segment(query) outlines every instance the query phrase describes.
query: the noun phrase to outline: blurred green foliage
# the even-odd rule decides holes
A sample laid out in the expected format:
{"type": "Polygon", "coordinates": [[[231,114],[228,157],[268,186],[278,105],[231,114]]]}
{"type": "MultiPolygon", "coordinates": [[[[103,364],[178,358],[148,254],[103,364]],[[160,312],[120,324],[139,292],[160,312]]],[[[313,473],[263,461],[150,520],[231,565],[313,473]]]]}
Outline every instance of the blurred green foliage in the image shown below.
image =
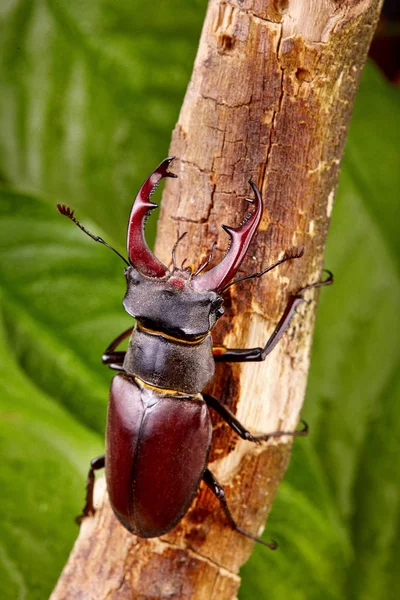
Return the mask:
{"type": "MultiPolygon", "coordinates": [[[[205,10],[205,1],[159,0],[152,2],[117,0],[10,0],[0,6],[0,214],[0,446],[2,459],[0,465],[0,575],[2,599],[43,599],[50,593],[77,533],[72,517],[81,509],[84,477],[89,459],[102,451],[109,374],[97,361],[109,341],[130,323],[121,306],[124,287],[120,261],[106,249],[96,245],[56,214],[54,204],[59,201],[73,205],[86,225],[123,251],[127,212],[143,177],[165,156],[191,70],[205,10]]],[[[355,598],[369,600],[400,597],[398,568],[400,500],[398,457],[400,453],[399,358],[400,243],[397,193],[400,184],[398,130],[400,118],[399,93],[384,82],[371,64],[365,73],[356,103],[325,262],[335,272],[336,285],[322,293],[305,414],[311,428],[310,439],[296,443],[290,467],[269,520],[266,537],[280,540],[280,551],[273,553],[257,548],[242,572],[241,600],[257,598],[305,600],[355,598]]],[[[154,222],[150,222],[149,237],[154,237],[154,222]]]]}

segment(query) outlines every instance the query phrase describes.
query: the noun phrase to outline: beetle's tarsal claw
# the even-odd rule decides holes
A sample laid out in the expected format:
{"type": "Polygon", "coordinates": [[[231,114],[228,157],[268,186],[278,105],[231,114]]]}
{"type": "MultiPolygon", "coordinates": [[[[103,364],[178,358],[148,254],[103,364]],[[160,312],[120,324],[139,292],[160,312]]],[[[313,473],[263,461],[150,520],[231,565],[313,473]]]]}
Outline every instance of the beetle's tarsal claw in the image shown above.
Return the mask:
{"type": "Polygon", "coordinates": [[[325,272],[328,273],[328,277],[324,280],[315,282],[304,287],[299,290],[298,295],[308,290],[325,286],[332,285],[334,281],[333,273],[331,271],[324,269],[325,272]]]}
{"type": "Polygon", "coordinates": [[[300,422],[302,426],[302,429],[296,432],[297,436],[308,436],[309,432],[309,427],[307,423],[307,422],[302,419],[301,420],[300,422]]]}
{"type": "Polygon", "coordinates": [[[279,546],[279,544],[274,540],[270,541],[272,542],[265,544],[272,550],[276,550],[279,546]]]}
{"type": "Polygon", "coordinates": [[[330,285],[334,283],[334,277],[333,273],[329,270],[328,269],[324,269],[324,273],[325,271],[328,275],[328,277],[324,282],[323,280],[322,285],[330,285]]]}

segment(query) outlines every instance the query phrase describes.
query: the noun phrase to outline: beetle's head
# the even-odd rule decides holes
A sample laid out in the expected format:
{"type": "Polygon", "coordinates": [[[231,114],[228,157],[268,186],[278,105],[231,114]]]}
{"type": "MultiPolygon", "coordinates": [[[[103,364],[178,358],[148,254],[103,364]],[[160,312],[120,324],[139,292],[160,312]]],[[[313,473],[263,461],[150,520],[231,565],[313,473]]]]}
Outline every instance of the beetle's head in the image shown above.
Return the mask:
{"type": "Polygon", "coordinates": [[[190,285],[191,271],[178,269],[168,273],[164,278],[157,278],[145,276],[132,266],[125,269],[125,274],[127,282],[127,291],[123,301],[123,305],[128,313],[136,318],[142,325],[153,330],[158,330],[182,339],[193,340],[207,334],[224,312],[222,307],[223,299],[214,291],[206,291],[198,292],[190,285]]]}
{"type": "Polygon", "coordinates": [[[185,339],[195,339],[207,333],[223,313],[221,293],[237,272],[260,222],[263,208],[260,192],[253,183],[249,182],[255,194],[255,200],[247,199],[254,205],[254,209],[244,220],[238,228],[223,227],[230,237],[231,241],[229,249],[224,257],[216,266],[202,273],[209,261],[193,272],[191,268],[177,268],[174,253],[176,244],[172,252],[174,267],[171,272],[150,250],[144,238],[144,226],[147,214],[157,206],[149,199],[163,177],[177,177],[167,169],[173,158],[166,158],[140,188],[132,208],[128,226],[127,247],[130,266],[125,271],[127,282],[127,290],[123,303],[126,311],[145,326],[185,339]]]}

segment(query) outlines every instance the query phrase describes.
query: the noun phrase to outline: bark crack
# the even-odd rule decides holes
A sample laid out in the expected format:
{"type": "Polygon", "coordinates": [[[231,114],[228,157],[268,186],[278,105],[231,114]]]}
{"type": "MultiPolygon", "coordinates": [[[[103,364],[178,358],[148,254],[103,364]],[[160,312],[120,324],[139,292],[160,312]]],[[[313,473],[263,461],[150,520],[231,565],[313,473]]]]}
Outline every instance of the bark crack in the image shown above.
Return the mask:
{"type": "Polygon", "coordinates": [[[280,82],[280,95],[279,95],[277,108],[273,108],[271,127],[269,133],[267,145],[266,150],[266,157],[264,162],[262,171],[261,176],[261,189],[263,189],[263,186],[273,144],[272,143],[272,139],[276,129],[277,122],[277,118],[281,110],[283,100],[284,92],[284,68],[280,63],[280,56],[283,31],[282,24],[280,27],[279,39],[278,37],[276,56],[281,73],[279,84],[280,82]]]}

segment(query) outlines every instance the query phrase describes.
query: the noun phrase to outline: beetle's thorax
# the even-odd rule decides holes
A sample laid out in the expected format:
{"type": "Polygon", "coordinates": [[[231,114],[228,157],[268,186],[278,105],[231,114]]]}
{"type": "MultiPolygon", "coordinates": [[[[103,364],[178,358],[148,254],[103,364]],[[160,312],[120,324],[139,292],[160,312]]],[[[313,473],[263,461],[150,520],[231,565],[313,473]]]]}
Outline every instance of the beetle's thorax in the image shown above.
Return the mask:
{"type": "Polygon", "coordinates": [[[212,342],[210,331],[223,313],[221,296],[213,291],[197,291],[191,287],[191,270],[174,269],[161,278],[147,277],[132,267],[128,267],[125,271],[127,282],[127,290],[123,304],[128,313],[137,319],[138,326],[132,335],[123,366],[126,372],[139,378],[146,383],[162,389],[189,394],[196,394],[201,392],[214,374],[215,365],[212,353],[212,342]]]}
{"type": "Polygon", "coordinates": [[[138,323],[137,329],[133,332],[125,358],[123,367],[126,372],[139,378],[147,384],[163,389],[189,394],[195,394],[201,392],[214,374],[215,365],[212,353],[212,339],[209,333],[195,340],[183,340],[143,326],[138,323]]]}

